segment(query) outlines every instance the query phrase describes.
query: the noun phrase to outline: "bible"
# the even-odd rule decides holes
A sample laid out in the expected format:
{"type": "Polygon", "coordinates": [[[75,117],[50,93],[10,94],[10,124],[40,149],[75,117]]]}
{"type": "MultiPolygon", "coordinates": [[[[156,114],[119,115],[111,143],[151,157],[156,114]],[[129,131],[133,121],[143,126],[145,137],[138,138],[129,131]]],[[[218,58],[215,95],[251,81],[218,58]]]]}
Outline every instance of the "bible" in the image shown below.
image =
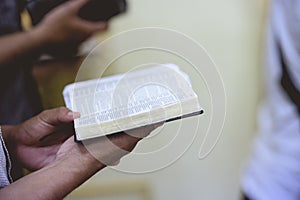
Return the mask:
{"type": "Polygon", "coordinates": [[[74,121],[76,141],[79,141],[130,130],[153,124],[173,121],[202,114],[204,110],[200,107],[197,94],[193,90],[191,82],[187,74],[180,70],[179,67],[173,64],[163,64],[165,65],[153,66],[131,71],[127,73],[110,76],[97,79],[80,82],[76,82],[65,87],[63,93],[64,99],[67,107],[72,110],[80,113],[82,116],[74,121]]]}

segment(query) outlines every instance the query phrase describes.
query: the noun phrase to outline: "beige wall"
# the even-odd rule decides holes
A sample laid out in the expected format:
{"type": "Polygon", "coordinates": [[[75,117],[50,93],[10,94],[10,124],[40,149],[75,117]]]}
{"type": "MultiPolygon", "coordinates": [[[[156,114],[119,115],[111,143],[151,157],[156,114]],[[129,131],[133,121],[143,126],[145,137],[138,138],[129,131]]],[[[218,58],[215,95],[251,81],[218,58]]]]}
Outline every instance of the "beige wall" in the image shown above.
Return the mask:
{"type": "MultiPolygon", "coordinates": [[[[105,34],[103,38],[125,30],[143,27],[160,27],[173,29],[181,32],[195,39],[205,47],[214,59],[224,80],[228,100],[227,117],[222,137],[212,154],[202,161],[197,158],[202,137],[197,137],[194,143],[181,159],[169,167],[154,173],[139,175],[126,174],[107,169],[95,176],[89,183],[99,188],[99,194],[107,182],[112,187],[116,187],[115,193],[124,193],[122,184],[136,186],[136,181],[145,184],[156,200],[195,200],[202,199],[209,200],[238,199],[240,188],[239,184],[242,165],[249,151],[250,142],[256,127],[255,119],[258,100],[261,96],[261,56],[262,41],[261,37],[264,17],[265,0],[217,0],[129,0],[130,8],[129,12],[122,17],[113,20],[109,32],[105,34]]],[[[130,163],[135,166],[140,164],[136,159],[130,163]]],[[[207,121],[207,115],[201,121],[204,125],[207,121]]],[[[116,71],[109,72],[114,73],[121,69],[117,67],[116,71]]],[[[203,134],[200,127],[199,135],[203,134]]],[[[135,189],[139,192],[139,186],[135,189]]],[[[162,153],[161,159],[165,158],[162,153]]],[[[102,199],[113,199],[108,197],[102,199]]],[[[81,188],[85,190],[87,186],[81,188]]]]}

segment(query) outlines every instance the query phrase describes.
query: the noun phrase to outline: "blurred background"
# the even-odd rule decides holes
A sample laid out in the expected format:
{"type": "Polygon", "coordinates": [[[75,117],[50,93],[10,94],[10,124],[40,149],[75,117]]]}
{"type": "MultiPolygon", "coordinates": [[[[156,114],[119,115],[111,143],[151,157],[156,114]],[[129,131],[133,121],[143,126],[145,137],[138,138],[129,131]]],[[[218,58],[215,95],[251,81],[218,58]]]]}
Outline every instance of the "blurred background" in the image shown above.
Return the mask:
{"type": "MultiPolygon", "coordinates": [[[[108,30],[98,35],[83,46],[83,52],[90,48],[91,44],[96,40],[101,41],[115,34],[135,28],[150,27],[158,27],[171,29],[185,34],[203,45],[215,62],[220,72],[224,82],[227,96],[227,113],[225,125],[220,140],[211,154],[203,160],[198,160],[198,155],[203,136],[210,114],[209,112],[199,118],[200,127],[195,140],[188,150],[184,153],[182,157],[170,166],[151,173],[135,174],[119,172],[118,170],[107,168],[96,175],[90,180],[71,194],[67,199],[135,200],[167,200],[172,199],[179,200],[183,199],[192,200],[206,199],[204,200],[239,199],[240,191],[240,176],[250,150],[251,142],[256,130],[256,112],[259,101],[263,95],[262,82],[263,37],[268,4],[267,0],[254,0],[250,1],[242,0],[163,0],[128,0],[129,9],[127,13],[113,19],[108,30]]],[[[42,95],[44,106],[48,108],[64,105],[62,95],[62,90],[65,85],[74,81],[80,62],[78,58],[43,60],[36,64],[34,74],[38,82],[42,95]]],[[[126,71],[121,65],[126,63],[126,67],[135,62],[138,54],[114,64],[106,73],[113,74],[126,71]]],[[[157,145],[163,145],[168,138],[158,137],[154,140],[146,141],[139,145],[137,151],[141,151],[142,147],[155,149],[157,145]]],[[[209,107],[206,90],[200,87],[199,99],[204,108],[209,107]]],[[[176,122],[165,127],[166,135],[171,135],[173,128],[180,122],[176,122]]],[[[124,161],[133,165],[141,165],[138,160],[128,158],[124,161]]],[[[113,46],[112,49],[103,49],[104,55],[112,53],[113,46]]],[[[192,119],[185,121],[187,127],[195,123],[192,119]]],[[[201,85],[203,81],[193,80],[193,84],[201,85]]],[[[27,26],[28,20],[24,14],[24,25],[27,26]]],[[[162,153],[157,160],[162,159],[166,156],[162,153]]],[[[100,63],[105,56],[99,58],[100,63]]],[[[169,62],[175,62],[171,57],[169,62]]]]}

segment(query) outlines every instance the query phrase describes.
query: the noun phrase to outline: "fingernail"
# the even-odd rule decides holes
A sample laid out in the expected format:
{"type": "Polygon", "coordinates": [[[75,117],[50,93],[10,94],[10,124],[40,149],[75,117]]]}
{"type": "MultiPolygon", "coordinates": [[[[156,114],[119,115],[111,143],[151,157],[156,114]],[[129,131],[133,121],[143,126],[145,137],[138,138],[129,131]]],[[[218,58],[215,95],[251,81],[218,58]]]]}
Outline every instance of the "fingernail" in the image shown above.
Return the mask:
{"type": "Polygon", "coordinates": [[[71,111],[67,113],[68,116],[72,116],[74,118],[72,119],[76,119],[80,118],[80,113],[78,112],[73,112],[71,111]]]}
{"type": "Polygon", "coordinates": [[[120,160],[117,161],[109,165],[109,166],[113,166],[111,167],[116,166],[120,164],[120,160]]]}
{"type": "Polygon", "coordinates": [[[106,22],[102,22],[98,24],[98,28],[101,29],[107,29],[108,28],[108,24],[106,22]]]}

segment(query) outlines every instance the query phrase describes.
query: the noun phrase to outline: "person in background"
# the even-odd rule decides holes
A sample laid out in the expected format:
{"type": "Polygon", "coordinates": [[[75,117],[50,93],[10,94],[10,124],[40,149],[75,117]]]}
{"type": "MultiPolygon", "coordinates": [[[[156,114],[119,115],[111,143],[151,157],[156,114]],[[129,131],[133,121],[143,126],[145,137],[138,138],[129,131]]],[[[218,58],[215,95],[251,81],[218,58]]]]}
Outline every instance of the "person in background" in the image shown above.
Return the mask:
{"type": "Polygon", "coordinates": [[[37,60],[41,54],[49,52],[55,52],[62,49],[66,51],[72,50],[74,52],[82,42],[91,36],[96,32],[106,29],[107,25],[105,22],[92,22],[81,19],[77,14],[79,10],[89,0],[71,0],[58,6],[49,12],[41,22],[31,30],[23,32],[20,21],[20,14],[26,6],[26,0],[0,0],[0,83],[0,124],[18,124],[42,111],[42,106],[36,83],[32,76],[32,63],[37,60]]]}
{"type": "MultiPolygon", "coordinates": [[[[6,124],[13,125],[18,124],[42,111],[42,106],[37,86],[32,74],[32,65],[34,61],[38,59],[41,54],[63,49],[65,54],[70,54],[68,51],[74,52],[82,42],[91,36],[96,32],[106,29],[108,23],[102,22],[92,22],[81,19],[77,14],[79,10],[89,0],[71,0],[58,6],[49,12],[37,26],[27,32],[22,32],[20,21],[20,13],[26,5],[26,2],[21,0],[0,0],[0,93],[0,124],[6,124]]],[[[14,179],[19,179],[22,175],[22,171],[16,160],[11,160],[14,164],[12,174],[14,179]]]]}
{"type": "Polygon", "coordinates": [[[259,113],[259,134],[255,140],[253,153],[250,158],[243,175],[242,186],[244,195],[244,199],[257,200],[300,200],[300,1],[294,0],[273,0],[271,3],[270,15],[267,38],[266,49],[266,85],[267,91],[266,96],[259,113]]]}
{"type": "Polygon", "coordinates": [[[131,131],[130,134],[120,133],[96,139],[92,142],[97,149],[93,148],[93,157],[81,143],[74,142],[73,120],[79,117],[79,114],[72,112],[64,107],[47,110],[19,125],[13,126],[0,126],[0,199],[22,199],[26,200],[53,199],[62,199],[69,193],[96,173],[107,165],[119,161],[123,156],[131,151],[142,138],[146,136],[160,125],[152,125],[131,131]],[[11,163],[9,159],[13,157],[26,168],[34,172],[13,182],[10,176],[11,163]]]}

